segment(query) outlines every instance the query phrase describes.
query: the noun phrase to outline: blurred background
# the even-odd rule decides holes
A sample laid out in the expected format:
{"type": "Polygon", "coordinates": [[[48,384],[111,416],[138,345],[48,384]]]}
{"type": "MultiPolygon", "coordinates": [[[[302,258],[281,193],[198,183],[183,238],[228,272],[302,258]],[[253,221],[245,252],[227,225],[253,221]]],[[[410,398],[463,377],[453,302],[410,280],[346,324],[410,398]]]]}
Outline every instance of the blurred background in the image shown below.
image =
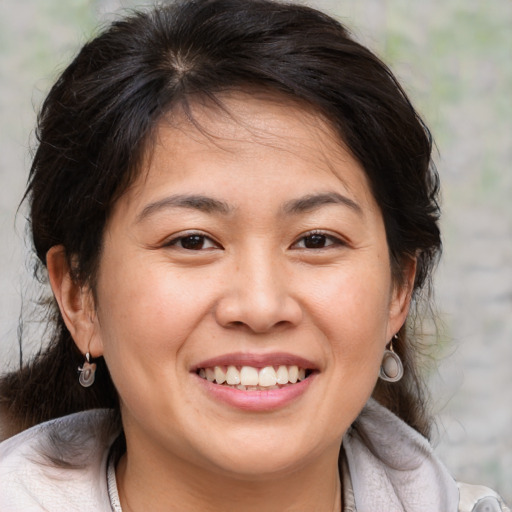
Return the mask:
{"type": "MultiPolygon", "coordinates": [[[[494,487],[512,504],[512,0],[311,0],[308,4],[333,14],[348,26],[357,39],[377,52],[393,69],[434,134],[437,145],[436,159],[443,186],[443,215],[444,253],[435,282],[439,335],[437,354],[441,359],[439,368],[430,374],[437,424],[435,436],[436,449],[457,479],[494,487]]],[[[28,173],[36,113],[45,93],[79,48],[101,25],[113,19],[118,11],[152,3],[132,0],[0,0],[0,372],[19,364],[18,321],[23,301],[24,317],[35,319],[23,325],[34,346],[24,346],[25,353],[38,348],[37,319],[30,314],[37,292],[32,283],[29,252],[27,248],[23,208],[16,214],[28,173]]]]}

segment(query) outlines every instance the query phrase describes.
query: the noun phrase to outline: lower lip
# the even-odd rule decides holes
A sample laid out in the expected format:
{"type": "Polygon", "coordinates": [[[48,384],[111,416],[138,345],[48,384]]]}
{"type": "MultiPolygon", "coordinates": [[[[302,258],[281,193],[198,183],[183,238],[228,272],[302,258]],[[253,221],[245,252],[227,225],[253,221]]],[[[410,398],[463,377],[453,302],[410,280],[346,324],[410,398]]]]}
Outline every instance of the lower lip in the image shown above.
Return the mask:
{"type": "Polygon", "coordinates": [[[284,407],[303,395],[312,383],[317,373],[313,373],[305,379],[295,384],[289,385],[279,389],[256,391],[245,391],[214,383],[195,375],[207,393],[216,400],[224,403],[236,408],[249,411],[270,411],[284,407]]]}

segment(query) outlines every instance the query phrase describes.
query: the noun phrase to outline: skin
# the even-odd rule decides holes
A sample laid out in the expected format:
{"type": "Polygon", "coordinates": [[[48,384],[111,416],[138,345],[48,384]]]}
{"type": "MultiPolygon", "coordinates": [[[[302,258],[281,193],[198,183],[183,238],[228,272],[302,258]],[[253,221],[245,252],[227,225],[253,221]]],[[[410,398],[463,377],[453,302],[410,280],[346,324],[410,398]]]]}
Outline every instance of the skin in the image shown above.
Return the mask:
{"type": "Polygon", "coordinates": [[[406,286],[399,287],[393,282],[383,220],[361,167],[321,118],[303,106],[266,95],[231,93],[221,98],[227,110],[198,102],[192,105],[193,116],[200,129],[179,112],[161,122],[144,170],[115,206],[106,226],[94,301],[91,291],[72,282],[62,247],[54,247],[47,256],[51,283],[68,328],[81,351],[104,356],[119,394],[128,451],[116,468],[123,510],[223,510],[340,510],[341,500],[337,461],[342,437],[373,392],[385,346],[406,320],[415,264],[404,270],[406,286]],[[304,393],[282,407],[266,411],[249,411],[218,401],[206,392],[191,368],[201,361],[231,352],[261,355],[283,352],[311,360],[318,371],[304,393]],[[176,196],[200,195],[221,202],[224,208],[171,204],[176,196]],[[192,234],[201,236],[195,249],[189,249],[192,234]],[[317,195],[317,201],[298,201],[317,195]]]}

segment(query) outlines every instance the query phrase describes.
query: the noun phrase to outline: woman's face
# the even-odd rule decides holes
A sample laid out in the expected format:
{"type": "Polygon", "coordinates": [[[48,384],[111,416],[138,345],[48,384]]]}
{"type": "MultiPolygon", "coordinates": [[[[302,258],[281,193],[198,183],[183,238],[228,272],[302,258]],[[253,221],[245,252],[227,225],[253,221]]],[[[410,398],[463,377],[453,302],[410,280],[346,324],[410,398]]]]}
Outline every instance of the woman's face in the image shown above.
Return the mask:
{"type": "Polygon", "coordinates": [[[359,163],[337,143],[335,135],[319,117],[287,101],[239,93],[224,96],[227,112],[213,106],[195,105],[192,110],[195,124],[176,112],[171,122],[161,122],[146,171],[118,201],[107,224],[96,289],[95,333],[90,343],[92,355],[104,354],[120,399],[129,452],[173,459],[181,463],[236,475],[268,475],[290,470],[302,463],[336,459],[342,436],[372,394],[385,346],[404,321],[408,304],[406,291],[394,288],[383,220],[359,163]]]}

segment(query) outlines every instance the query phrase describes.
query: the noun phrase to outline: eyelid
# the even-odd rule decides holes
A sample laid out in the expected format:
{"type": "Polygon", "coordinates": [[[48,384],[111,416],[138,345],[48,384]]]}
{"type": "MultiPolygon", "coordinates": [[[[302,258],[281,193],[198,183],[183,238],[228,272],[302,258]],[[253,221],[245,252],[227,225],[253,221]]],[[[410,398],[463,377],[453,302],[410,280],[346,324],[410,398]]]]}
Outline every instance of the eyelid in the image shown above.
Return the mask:
{"type": "Polygon", "coordinates": [[[315,229],[302,234],[301,234],[290,247],[291,249],[296,248],[297,244],[302,241],[309,236],[319,235],[324,236],[333,243],[330,244],[324,247],[313,249],[311,248],[301,247],[297,249],[311,250],[318,251],[328,249],[331,247],[342,246],[347,246],[348,242],[344,238],[338,234],[335,234],[329,231],[317,229],[315,229]]]}
{"type": "MultiPolygon", "coordinates": [[[[172,235],[164,240],[161,247],[173,247],[177,246],[178,242],[189,237],[197,236],[202,237],[206,240],[210,241],[213,247],[208,247],[205,249],[218,248],[223,249],[220,243],[211,236],[204,232],[197,230],[187,230],[189,231],[179,232],[172,235]]],[[[188,252],[199,252],[206,249],[199,250],[195,251],[179,247],[178,248],[188,252]]]]}

